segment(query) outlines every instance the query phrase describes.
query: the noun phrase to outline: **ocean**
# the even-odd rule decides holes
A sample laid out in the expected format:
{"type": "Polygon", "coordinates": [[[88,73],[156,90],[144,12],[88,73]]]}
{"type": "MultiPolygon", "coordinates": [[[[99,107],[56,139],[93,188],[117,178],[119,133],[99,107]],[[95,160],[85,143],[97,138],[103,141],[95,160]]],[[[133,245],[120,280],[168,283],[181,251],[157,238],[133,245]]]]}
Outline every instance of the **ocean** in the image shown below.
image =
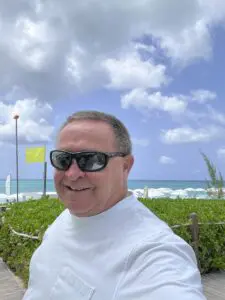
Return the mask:
{"type": "MultiPolygon", "coordinates": [[[[137,194],[141,195],[145,187],[148,187],[148,191],[149,197],[155,198],[162,197],[168,197],[175,198],[178,196],[182,198],[189,198],[193,197],[198,198],[208,198],[206,190],[207,185],[206,181],[197,181],[171,180],[128,180],[128,188],[137,192],[137,194]]],[[[19,182],[19,193],[35,193],[43,191],[43,180],[28,180],[21,179],[19,182]]],[[[53,180],[47,179],[47,192],[55,192],[54,184],[53,180]]],[[[0,180],[0,194],[5,194],[5,180],[0,180]]],[[[16,180],[11,180],[11,194],[16,194],[16,180]]]]}
{"type": "MultiPolygon", "coordinates": [[[[178,189],[185,189],[189,188],[196,189],[202,188],[202,189],[206,188],[206,182],[204,181],[198,181],[166,180],[130,180],[129,179],[128,184],[129,189],[144,189],[147,185],[149,189],[150,188],[156,189],[161,188],[167,188],[175,190],[178,189]]],[[[43,190],[43,180],[37,179],[36,180],[22,179],[23,180],[19,180],[19,192],[38,192],[43,190]]],[[[50,192],[55,191],[53,179],[48,179],[46,184],[47,186],[47,191],[50,192]]],[[[0,180],[0,193],[5,193],[5,180],[1,179],[0,180]]],[[[11,194],[16,193],[16,180],[12,180],[11,183],[11,194]]]]}

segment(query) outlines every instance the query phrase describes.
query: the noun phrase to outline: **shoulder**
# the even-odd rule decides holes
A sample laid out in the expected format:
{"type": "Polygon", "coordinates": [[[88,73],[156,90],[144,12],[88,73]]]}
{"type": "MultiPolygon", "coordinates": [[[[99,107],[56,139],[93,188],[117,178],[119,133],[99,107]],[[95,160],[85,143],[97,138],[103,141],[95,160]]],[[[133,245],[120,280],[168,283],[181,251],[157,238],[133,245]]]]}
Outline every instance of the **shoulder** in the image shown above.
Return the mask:
{"type": "Polygon", "coordinates": [[[164,232],[172,232],[172,231],[167,223],[158,217],[155,213],[151,211],[151,209],[147,207],[139,200],[135,197],[133,196],[131,199],[130,204],[130,208],[128,211],[130,218],[139,234],[141,240],[147,236],[153,237],[157,238],[158,234],[164,232]]]}
{"type": "Polygon", "coordinates": [[[201,277],[198,269],[194,252],[190,245],[171,231],[166,229],[160,232],[157,232],[153,235],[137,243],[133,248],[127,260],[126,267],[117,290],[117,297],[113,299],[137,299],[141,300],[154,299],[168,299],[168,294],[170,294],[171,298],[176,300],[185,299],[189,299],[196,300],[205,299],[202,293],[201,277]]]}
{"type": "MultiPolygon", "coordinates": [[[[149,258],[148,260],[158,264],[156,266],[162,265],[165,263],[175,270],[182,270],[184,264],[188,263],[195,267],[196,261],[195,254],[192,248],[189,244],[176,234],[168,227],[160,231],[155,230],[154,234],[146,234],[146,238],[138,242],[132,250],[130,254],[130,263],[132,263],[137,259],[142,259],[142,255],[149,258]]],[[[147,260],[143,261],[147,263],[147,260]]]]}

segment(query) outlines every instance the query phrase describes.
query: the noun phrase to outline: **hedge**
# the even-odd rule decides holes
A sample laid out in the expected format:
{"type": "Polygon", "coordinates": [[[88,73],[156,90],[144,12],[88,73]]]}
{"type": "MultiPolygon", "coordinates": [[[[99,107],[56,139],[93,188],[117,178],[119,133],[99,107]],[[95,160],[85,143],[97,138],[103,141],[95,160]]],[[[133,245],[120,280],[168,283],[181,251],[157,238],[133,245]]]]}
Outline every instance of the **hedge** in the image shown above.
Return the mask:
{"type": "MultiPolygon", "coordinates": [[[[63,204],[57,199],[47,199],[31,200],[20,203],[8,204],[10,209],[0,215],[4,217],[4,222],[0,224],[0,255],[14,273],[23,280],[25,287],[27,287],[29,272],[29,265],[31,257],[34,251],[40,244],[44,233],[47,228],[64,209],[63,204]],[[14,229],[16,232],[25,233],[32,236],[37,236],[39,240],[30,239],[12,234],[10,227],[14,229]]],[[[214,270],[225,269],[225,225],[205,224],[210,222],[214,223],[221,222],[225,222],[225,200],[219,200],[180,199],[179,200],[165,199],[146,199],[138,198],[142,203],[151,210],[163,220],[171,226],[188,223],[190,214],[194,212],[198,214],[199,222],[203,223],[200,227],[199,252],[199,256],[202,274],[207,273],[214,270]]],[[[190,244],[192,243],[190,230],[185,227],[173,228],[174,232],[185,240],[190,244]]]]}

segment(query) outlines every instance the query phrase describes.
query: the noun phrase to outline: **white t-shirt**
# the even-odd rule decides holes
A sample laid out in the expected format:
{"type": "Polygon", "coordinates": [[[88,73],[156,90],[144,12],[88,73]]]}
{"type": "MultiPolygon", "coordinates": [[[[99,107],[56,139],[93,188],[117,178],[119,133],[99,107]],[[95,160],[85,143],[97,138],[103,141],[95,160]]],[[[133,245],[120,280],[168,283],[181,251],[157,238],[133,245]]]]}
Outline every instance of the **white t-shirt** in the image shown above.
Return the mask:
{"type": "Polygon", "coordinates": [[[72,215],[66,208],[48,229],[40,246],[34,253],[31,260],[29,284],[23,300],[137,300],[205,300],[202,290],[201,277],[197,268],[194,252],[188,244],[172,232],[168,225],[158,218],[133,195],[129,195],[110,209],[96,216],[79,218],[72,215]]]}

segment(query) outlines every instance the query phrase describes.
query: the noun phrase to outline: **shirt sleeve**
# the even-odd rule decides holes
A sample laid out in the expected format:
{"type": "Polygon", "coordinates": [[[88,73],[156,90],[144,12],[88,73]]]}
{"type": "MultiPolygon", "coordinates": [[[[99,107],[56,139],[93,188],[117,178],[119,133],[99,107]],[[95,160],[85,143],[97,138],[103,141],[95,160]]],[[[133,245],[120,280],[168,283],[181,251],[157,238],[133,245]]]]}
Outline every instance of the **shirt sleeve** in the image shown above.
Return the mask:
{"type": "Polygon", "coordinates": [[[166,300],[170,299],[177,300],[206,300],[203,292],[200,273],[198,269],[195,254],[192,248],[183,239],[172,233],[161,233],[157,238],[146,241],[138,245],[131,253],[127,261],[126,268],[120,282],[117,287],[115,294],[114,300],[166,300]]]}

